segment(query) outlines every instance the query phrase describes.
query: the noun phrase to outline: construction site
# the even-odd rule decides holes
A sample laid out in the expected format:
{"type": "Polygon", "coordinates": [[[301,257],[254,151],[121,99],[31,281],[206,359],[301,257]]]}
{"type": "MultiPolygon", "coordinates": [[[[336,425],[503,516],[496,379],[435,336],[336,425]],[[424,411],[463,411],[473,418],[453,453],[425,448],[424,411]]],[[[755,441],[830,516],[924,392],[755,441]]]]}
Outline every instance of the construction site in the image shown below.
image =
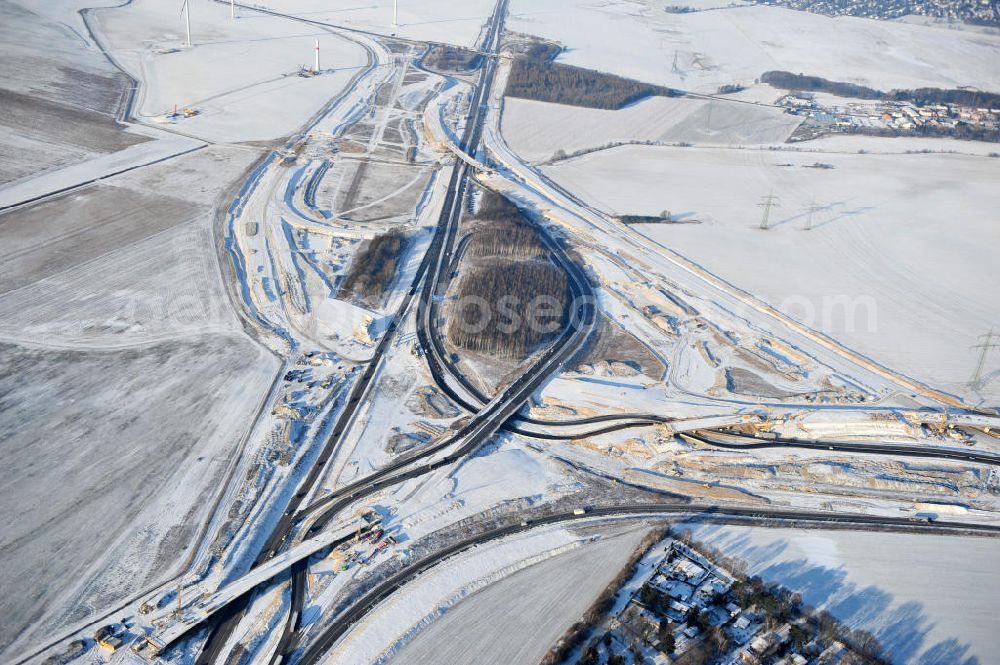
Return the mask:
{"type": "MultiPolygon", "coordinates": [[[[0,551],[0,659],[14,663],[479,663],[880,663],[984,662],[996,651],[994,559],[1000,531],[1000,453],[995,293],[969,287],[990,271],[993,157],[979,142],[954,140],[954,150],[927,150],[922,137],[828,136],[792,143],[807,116],[787,112],[757,69],[779,67],[809,33],[831,53],[874,35],[918,62],[917,46],[941,37],[941,26],[837,18],[758,5],[664,12],[656,3],[559,1],[543,12],[522,0],[473,0],[459,10],[442,0],[337,7],[297,0],[272,8],[225,0],[135,1],[111,7],[3,2],[0,97],[9,101],[0,172],[0,432],[12,451],[0,480],[0,505],[10,515],[0,551]],[[856,553],[882,547],[898,559],[896,576],[856,553]]],[[[938,70],[867,56],[806,61],[834,82],[870,73],[872,90],[1000,89],[1000,81],[972,57],[1000,54],[1000,36],[958,27],[941,39],[938,70]]]]}

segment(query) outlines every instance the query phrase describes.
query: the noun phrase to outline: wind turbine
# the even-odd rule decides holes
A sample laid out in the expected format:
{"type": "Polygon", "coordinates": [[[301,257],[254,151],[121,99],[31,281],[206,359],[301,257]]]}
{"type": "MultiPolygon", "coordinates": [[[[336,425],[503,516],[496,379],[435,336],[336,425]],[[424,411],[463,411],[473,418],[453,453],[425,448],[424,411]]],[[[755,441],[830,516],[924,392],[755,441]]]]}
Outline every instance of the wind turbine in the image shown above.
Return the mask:
{"type": "Polygon", "coordinates": [[[189,0],[183,0],[181,11],[185,16],[186,28],[186,46],[190,47],[192,45],[191,38],[190,9],[189,0]]]}
{"type": "Polygon", "coordinates": [[[393,0],[393,15],[392,32],[392,36],[395,36],[398,30],[398,0],[393,0]]]}

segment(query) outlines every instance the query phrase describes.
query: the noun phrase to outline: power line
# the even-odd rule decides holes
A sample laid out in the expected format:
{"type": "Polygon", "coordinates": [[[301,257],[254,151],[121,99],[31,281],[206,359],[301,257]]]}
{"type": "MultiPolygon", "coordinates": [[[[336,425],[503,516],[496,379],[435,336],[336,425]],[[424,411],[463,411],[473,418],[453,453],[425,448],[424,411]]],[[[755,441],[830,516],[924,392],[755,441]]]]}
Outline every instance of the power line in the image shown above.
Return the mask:
{"type": "Polygon", "coordinates": [[[813,226],[812,224],[813,218],[814,213],[822,209],[822,206],[817,205],[816,201],[814,196],[812,202],[809,206],[804,207],[807,212],[806,224],[803,230],[812,230],[813,226]]]}
{"type": "Polygon", "coordinates": [[[974,390],[978,390],[981,386],[981,378],[989,350],[1000,348],[1000,340],[993,342],[995,334],[992,330],[988,334],[980,335],[978,339],[984,340],[976,345],[971,346],[969,350],[980,349],[980,355],[973,375],[969,383],[969,387],[974,390]]]}
{"type": "Polygon", "coordinates": [[[765,230],[769,229],[769,218],[770,212],[773,207],[780,207],[777,196],[775,197],[772,190],[768,195],[762,198],[762,202],[757,205],[763,208],[763,214],[760,225],[760,229],[765,230]]]}

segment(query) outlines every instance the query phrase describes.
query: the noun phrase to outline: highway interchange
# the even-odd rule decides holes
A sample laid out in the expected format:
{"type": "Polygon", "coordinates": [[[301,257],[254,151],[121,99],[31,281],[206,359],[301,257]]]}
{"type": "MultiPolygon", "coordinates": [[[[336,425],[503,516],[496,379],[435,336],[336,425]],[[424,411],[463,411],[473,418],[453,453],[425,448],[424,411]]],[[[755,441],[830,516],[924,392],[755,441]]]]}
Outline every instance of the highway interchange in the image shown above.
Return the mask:
{"type": "MultiPolygon", "coordinates": [[[[610,414],[559,420],[536,419],[524,413],[528,400],[580,350],[594,330],[598,316],[593,283],[557,239],[540,226],[541,238],[556,263],[566,272],[576,309],[569,318],[571,323],[536,356],[521,376],[494,395],[486,395],[465,376],[445,348],[438,322],[442,316],[439,298],[445,292],[464,247],[455,244],[475,169],[461,160],[451,170],[441,211],[432,239],[405,294],[343,401],[331,430],[262,545],[251,568],[257,568],[289,548],[330,528],[354,507],[392,487],[449,466],[470,456],[502,430],[542,440],[582,438],[633,428],[670,423],[671,417],[655,413],[610,414]],[[416,335],[434,385],[469,415],[436,441],[399,456],[372,473],[319,496],[325,474],[368,399],[401,328],[410,315],[416,316],[416,335]]],[[[559,512],[503,526],[451,544],[407,566],[374,585],[335,617],[326,617],[304,637],[300,621],[307,592],[309,559],[299,560],[291,566],[289,603],[270,662],[319,663],[353,625],[400,587],[445,560],[472,547],[532,529],[577,521],[623,519],[676,521],[687,519],[733,523],[804,525],[812,527],[877,528],[927,532],[1000,535],[1000,527],[948,521],[919,522],[910,518],[783,509],[704,506],[673,496],[663,501],[591,508],[586,514],[559,512]]],[[[947,459],[996,465],[1000,459],[989,453],[913,445],[815,441],[781,438],[763,440],[735,434],[696,430],[679,435],[700,444],[729,449],[796,448],[862,454],[947,459]]],[[[488,140],[491,156],[509,158],[489,127],[491,106],[496,90],[507,0],[499,0],[476,49],[485,55],[470,96],[467,117],[458,148],[475,157],[488,140]]],[[[236,598],[208,621],[211,627],[197,657],[198,664],[220,662],[255,595],[253,590],[236,598]]],[[[355,84],[380,67],[379,56],[368,44],[379,36],[358,31],[369,54],[369,65],[355,77],[355,84]]],[[[340,99],[332,100],[285,147],[290,149],[335,107],[340,99]]],[[[260,8],[270,14],[304,22],[323,29],[340,27],[260,8]]],[[[536,187],[554,197],[566,196],[579,208],[584,204],[565,191],[548,192],[551,182],[536,187]]],[[[198,634],[201,625],[164,646],[167,650],[198,634]]],[[[530,188],[537,173],[520,172],[520,185],[530,188]]],[[[132,87],[122,112],[129,116],[137,85],[132,87]]],[[[244,191],[247,197],[255,185],[249,182],[244,191]]]]}

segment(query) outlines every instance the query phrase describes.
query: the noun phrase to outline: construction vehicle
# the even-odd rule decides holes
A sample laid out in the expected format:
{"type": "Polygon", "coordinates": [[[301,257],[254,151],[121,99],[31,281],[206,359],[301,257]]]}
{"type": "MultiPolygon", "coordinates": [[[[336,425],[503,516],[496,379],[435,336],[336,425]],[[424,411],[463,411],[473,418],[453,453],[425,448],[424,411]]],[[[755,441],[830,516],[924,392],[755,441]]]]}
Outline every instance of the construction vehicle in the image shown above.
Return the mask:
{"type": "Polygon", "coordinates": [[[103,648],[111,652],[117,651],[122,645],[122,641],[119,637],[113,636],[107,636],[97,640],[98,644],[103,648]]]}
{"type": "Polygon", "coordinates": [[[185,118],[193,117],[200,114],[200,110],[196,108],[190,107],[185,107],[183,110],[183,114],[185,118]]]}

